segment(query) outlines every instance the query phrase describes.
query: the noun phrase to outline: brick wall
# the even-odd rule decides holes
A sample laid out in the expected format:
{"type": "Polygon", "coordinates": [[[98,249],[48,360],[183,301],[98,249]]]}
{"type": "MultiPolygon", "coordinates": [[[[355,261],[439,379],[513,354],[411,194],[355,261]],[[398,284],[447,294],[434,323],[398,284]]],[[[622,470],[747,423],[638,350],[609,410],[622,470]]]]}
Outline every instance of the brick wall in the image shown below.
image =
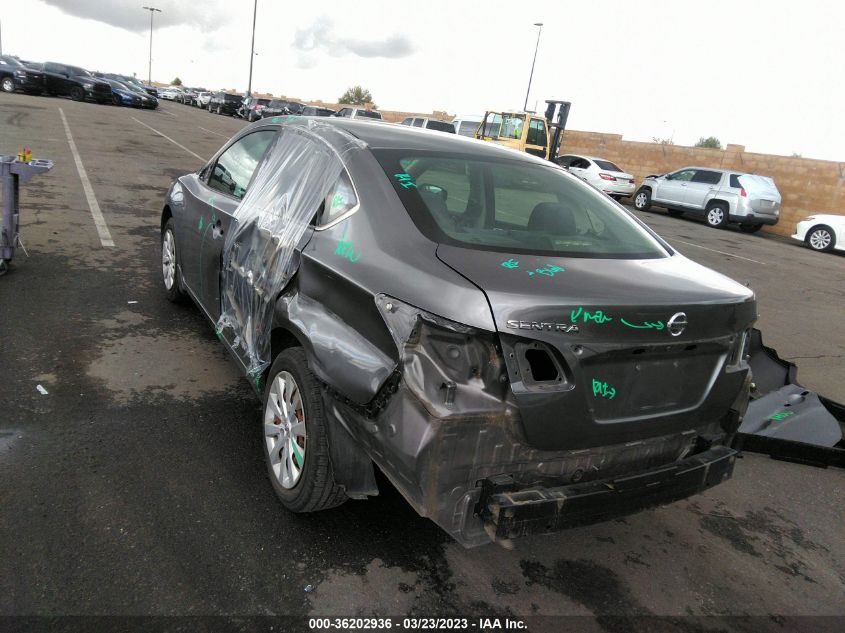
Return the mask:
{"type": "Polygon", "coordinates": [[[772,177],[783,198],[778,225],[762,228],[766,231],[787,236],[793,234],[797,222],[813,213],[826,213],[845,214],[845,163],[746,152],[744,146],[730,144],[723,150],[699,148],[622,140],[622,135],[567,130],[564,135],[560,152],[591,155],[608,159],[635,176],[638,184],[646,175],[664,173],[689,165],[730,169],[772,177]]]}

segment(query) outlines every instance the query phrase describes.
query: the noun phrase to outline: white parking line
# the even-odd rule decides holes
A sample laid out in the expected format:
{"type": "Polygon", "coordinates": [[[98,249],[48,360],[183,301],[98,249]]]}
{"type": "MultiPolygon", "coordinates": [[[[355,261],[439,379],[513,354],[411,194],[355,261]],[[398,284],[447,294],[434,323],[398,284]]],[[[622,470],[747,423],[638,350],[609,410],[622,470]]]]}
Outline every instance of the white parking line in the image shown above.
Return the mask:
{"type": "Polygon", "coordinates": [[[201,126],[197,126],[202,130],[205,131],[223,138],[230,138],[227,136],[219,133],[205,128],[201,126]]]}
{"type": "Polygon", "coordinates": [[[706,250],[727,256],[736,258],[755,263],[763,265],[767,265],[766,263],[734,254],[721,251],[696,244],[687,242],[680,240],[675,239],[670,241],[679,242],[691,246],[697,247],[706,250]]]}
{"type": "Polygon", "coordinates": [[[163,137],[193,156],[205,163],[207,159],[202,157],[178,142],[168,136],[145,123],[139,120],[133,116],[132,119],[138,123],[146,127],[154,132],[159,135],[163,137]]]}
{"type": "Polygon", "coordinates": [[[62,108],[58,108],[66,132],[68,143],[78,171],[93,220],[103,247],[114,247],[115,245],[94,193],[93,189],[72,136],[70,128],[62,108]]]}

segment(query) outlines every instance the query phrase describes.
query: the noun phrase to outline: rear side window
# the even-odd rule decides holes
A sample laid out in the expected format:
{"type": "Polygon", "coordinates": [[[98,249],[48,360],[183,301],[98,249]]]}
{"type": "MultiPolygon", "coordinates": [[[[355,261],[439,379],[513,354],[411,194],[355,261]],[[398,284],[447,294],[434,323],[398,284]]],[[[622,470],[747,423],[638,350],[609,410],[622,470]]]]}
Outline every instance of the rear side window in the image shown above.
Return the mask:
{"type": "Polygon", "coordinates": [[[527,138],[527,144],[541,146],[545,147],[547,139],[545,128],[543,121],[536,119],[532,119],[530,123],[527,138]]]}
{"type": "Polygon", "coordinates": [[[339,177],[333,188],[326,197],[321,209],[317,223],[318,226],[323,226],[336,220],[345,214],[353,210],[358,204],[357,196],[348,174],[345,170],[339,177]]]}
{"type": "Polygon", "coordinates": [[[208,180],[209,187],[240,200],[245,195],[248,185],[257,166],[276,134],[276,130],[262,130],[243,137],[237,141],[221,154],[214,165],[208,180]]]}
{"type": "Polygon", "coordinates": [[[425,122],[424,119],[420,118],[414,118],[412,124],[415,127],[423,127],[425,122]]]}
{"type": "Polygon", "coordinates": [[[719,172],[704,170],[697,170],[691,182],[707,184],[717,184],[721,181],[722,174],[719,172]]]}
{"type": "Polygon", "coordinates": [[[622,172],[623,170],[613,163],[609,161],[598,159],[594,161],[599,168],[607,171],[622,172]]]}
{"type": "Polygon", "coordinates": [[[461,135],[470,137],[474,137],[475,134],[479,127],[480,123],[475,121],[461,121],[458,128],[456,132],[461,135]]]}
{"type": "Polygon", "coordinates": [[[381,120],[382,118],[381,113],[374,111],[362,110],[358,110],[356,116],[381,120]]]}
{"type": "Polygon", "coordinates": [[[405,126],[412,125],[413,119],[412,117],[407,117],[409,118],[405,118],[401,123],[403,125],[407,125],[405,126]]]}
{"type": "Polygon", "coordinates": [[[739,181],[739,175],[735,174],[731,174],[730,177],[729,186],[732,188],[742,188],[742,186],[740,182],[739,181]]]}

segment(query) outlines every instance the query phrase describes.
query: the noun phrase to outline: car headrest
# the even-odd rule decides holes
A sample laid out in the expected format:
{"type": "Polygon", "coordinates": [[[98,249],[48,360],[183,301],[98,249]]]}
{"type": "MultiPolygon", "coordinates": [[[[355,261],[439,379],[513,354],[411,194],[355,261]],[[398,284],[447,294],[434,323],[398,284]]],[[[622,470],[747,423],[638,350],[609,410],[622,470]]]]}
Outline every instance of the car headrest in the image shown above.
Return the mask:
{"type": "Polygon", "coordinates": [[[573,217],[563,205],[557,203],[547,202],[542,202],[535,206],[530,216],[527,228],[531,230],[558,235],[572,235],[576,233],[576,225],[573,217]]]}

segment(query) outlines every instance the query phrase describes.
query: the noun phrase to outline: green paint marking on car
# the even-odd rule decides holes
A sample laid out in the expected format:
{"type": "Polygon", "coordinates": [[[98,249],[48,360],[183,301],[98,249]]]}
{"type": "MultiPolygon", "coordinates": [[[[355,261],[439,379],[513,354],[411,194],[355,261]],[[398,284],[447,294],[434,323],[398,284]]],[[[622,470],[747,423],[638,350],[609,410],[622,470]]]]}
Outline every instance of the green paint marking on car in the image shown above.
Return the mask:
{"type": "Polygon", "coordinates": [[[345,198],[341,193],[337,193],[333,196],[332,201],[330,206],[331,210],[337,209],[345,204],[345,198]]]}
{"type": "Polygon", "coordinates": [[[202,216],[200,216],[198,224],[198,231],[200,231],[201,232],[203,228],[204,220],[202,216]]]}
{"type": "Polygon", "coordinates": [[[354,255],[354,246],[352,242],[345,239],[345,230],[341,237],[341,239],[335,251],[335,255],[345,258],[353,263],[357,262],[360,258],[362,254],[354,255]]]}
{"type": "Polygon", "coordinates": [[[301,468],[304,460],[302,455],[300,451],[300,448],[294,440],[290,440],[293,451],[293,458],[295,459],[297,467],[301,468]]]}
{"type": "Polygon", "coordinates": [[[515,269],[519,267],[519,262],[514,260],[511,257],[511,259],[504,261],[500,263],[500,266],[511,269],[515,269]]]}
{"type": "Polygon", "coordinates": [[[417,185],[413,182],[412,178],[409,174],[405,173],[395,173],[394,176],[402,187],[406,189],[413,187],[413,188],[417,188],[417,185]]]}
{"type": "Polygon", "coordinates": [[[612,400],[616,394],[616,390],[605,382],[592,378],[592,391],[594,396],[597,397],[607,398],[612,400]]]}
{"type": "Polygon", "coordinates": [[[277,116],[275,116],[271,118],[271,122],[274,123],[278,123],[279,121],[279,117],[277,116]]]}
{"type": "Polygon", "coordinates": [[[776,421],[780,421],[795,414],[793,411],[780,411],[767,418],[769,420],[776,421]]]}
{"type": "Polygon", "coordinates": [[[571,322],[576,323],[580,316],[583,322],[593,321],[598,324],[602,324],[612,320],[613,318],[604,314],[602,310],[599,309],[592,313],[584,310],[582,306],[576,309],[571,311],[570,316],[571,322]]]}
{"type": "Polygon", "coordinates": [[[650,322],[645,322],[641,325],[633,324],[628,322],[623,318],[621,318],[620,321],[625,326],[636,329],[655,329],[659,331],[664,329],[665,325],[662,321],[650,322]]]}

